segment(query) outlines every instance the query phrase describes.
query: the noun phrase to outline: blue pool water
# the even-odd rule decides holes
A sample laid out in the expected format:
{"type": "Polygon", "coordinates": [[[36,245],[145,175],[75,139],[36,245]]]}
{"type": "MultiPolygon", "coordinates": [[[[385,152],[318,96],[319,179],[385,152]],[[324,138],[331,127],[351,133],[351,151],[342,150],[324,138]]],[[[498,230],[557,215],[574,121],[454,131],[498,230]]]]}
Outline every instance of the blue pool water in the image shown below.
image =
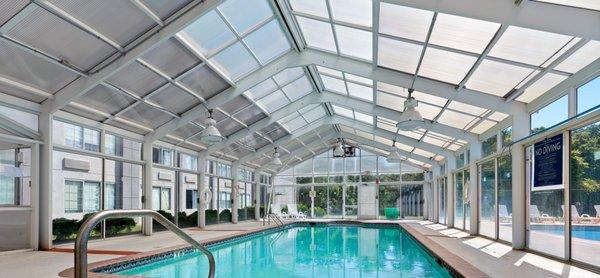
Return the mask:
{"type": "MultiPolygon", "coordinates": [[[[578,238],[597,241],[600,241],[600,226],[589,226],[581,225],[583,226],[576,225],[572,225],[572,238],[578,238]]],[[[531,225],[531,230],[541,232],[546,232],[558,235],[564,235],[564,225],[531,225]]]]}
{"type": "MultiPolygon", "coordinates": [[[[352,226],[310,226],[306,227],[293,227],[278,231],[269,232],[227,243],[210,246],[216,260],[216,277],[371,277],[450,277],[449,273],[406,232],[399,228],[371,228],[352,226]]],[[[144,277],[206,277],[208,266],[206,256],[197,252],[193,252],[116,273],[126,275],[140,275],[144,277]]]]}

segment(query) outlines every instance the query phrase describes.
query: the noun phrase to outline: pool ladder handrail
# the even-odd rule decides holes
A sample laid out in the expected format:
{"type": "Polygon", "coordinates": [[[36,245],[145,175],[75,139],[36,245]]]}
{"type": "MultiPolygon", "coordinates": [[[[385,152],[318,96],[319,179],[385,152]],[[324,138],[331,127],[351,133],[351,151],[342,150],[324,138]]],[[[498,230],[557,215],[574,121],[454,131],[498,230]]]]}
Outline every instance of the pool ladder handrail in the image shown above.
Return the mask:
{"type": "Polygon", "coordinates": [[[78,232],[75,243],[74,256],[75,263],[74,267],[76,278],[86,278],[88,273],[87,268],[87,247],[91,231],[99,222],[106,219],[124,217],[135,217],[150,216],[171,231],[207,256],[209,264],[209,272],[208,277],[213,278],[215,274],[215,260],[213,254],[203,245],[198,242],[162,215],[157,212],[157,211],[145,209],[139,209],[135,210],[108,210],[97,212],[92,215],[83,223],[78,232]]]}
{"type": "Polygon", "coordinates": [[[278,226],[283,226],[284,224],[283,220],[280,217],[273,213],[269,213],[268,215],[267,213],[267,218],[269,222],[268,222],[270,226],[270,220],[273,219],[274,223],[278,226]]]}

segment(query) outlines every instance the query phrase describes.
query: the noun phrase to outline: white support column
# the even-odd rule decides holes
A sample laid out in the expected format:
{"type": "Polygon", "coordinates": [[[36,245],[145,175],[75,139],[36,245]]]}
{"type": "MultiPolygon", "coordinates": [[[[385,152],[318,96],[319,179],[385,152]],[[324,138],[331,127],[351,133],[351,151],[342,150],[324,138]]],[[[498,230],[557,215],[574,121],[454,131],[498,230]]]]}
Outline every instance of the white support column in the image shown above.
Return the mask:
{"type": "MultiPolygon", "coordinates": [[[[143,202],[142,207],[145,209],[152,209],[152,187],[153,179],[152,148],[152,142],[144,141],[142,148],[142,157],[145,163],[143,170],[143,177],[142,190],[143,202]]],[[[153,230],[151,217],[143,217],[143,227],[142,231],[144,235],[152,236],[152,230],[153,230]]]]}
{"type": "Polygon", "coordinates": [[[39,230],[40,232],[39,225],[40,213],[39,207],[40,171],[40,163],[38,163],[40,160],[40,144],[35,143],[31,148],[31,165],[30,204],[32,209],[31,212],[31,216],[30,243],[30,247],[36,252],[39,248],[39,230]]]}
{"type": "Polygon", "coordinates": [[[239,188],[238,184],[239,180],[239,164],[237,163],[233,163],[232,168],[232,176],[233,180],[232,183],[232,191],[231,195],[232,201],[232,223],[236,224],[238,223],[238,219],[239,197],[239,188]]]}
{"type": "Polygon", "coordinates": [[[576,87],[571,87],[568,92],[568,117],[573,117],[577,115],[577,91],[576,87]]]}
{"type": "Polygon", "coordinates": [[[447,185],[446,204],[446,224],[449,228],[454,226],[454,194],[455,196],[454,189],[455,185],[454,184],[454,177],[452,173],[456,166],[456,160],[455,156],[447,157],[446,164],[447,185]]]}
{"type": "Polygon", "coordinates": [[[260,220],[261,216],[260,218],[261,193],[260,176],[260,172],[255,170],[254,175],[254,191],[253,189],[254,195],[254,202],[255,216],[255,220],[260,220]]]}
{"type": "Polygon", "coordinates": [[[439,183],[440,169],[439,165],[434,165],[433,170],[432,168],[433,173],[432,188],[433,192],[432,193],[433,200],[431,201],[433,202],[432,207],[433,209],[431,219],[432,222],[439,223],[439,189],[440,185],[439,183]]]}
{"type": "MultiPolygon", "coordinates": [[[[198,179],[197,184],[198,199],[196,200],[197,204],[197,226],[200,228],[204,228],[206,225],[205,217],[206,213],[206,208],[207,202],[206,195],[204,192],[208,185],[207,185],[205,180],[206,174],[206,156],[198,154],[198,169],[199,173],[197,179],[198,179]]],[[[212,198],[212,191],[210,195],[212,198]]]]}
{"type": "Polygon", "coordinates": [[[43,250],[47,250],[52,248],[52,199],[53,177],[52,173],[53,153],[53,144],[52,140],[53,128],[53,115],[48,113],[42,113],[39,117],[39,130],[42,138],[43,144],[40,151],[39,160],[40,165],[39,172],[39,204],[31,204],[38,207],[39,215],[39,248],[43,250]]]}
{"type": "MultiPolygon", "coordinates": [[[[526,212],[526,177],[525,172],[526,162],[524,146],[520,143],[516,143],[511,147],[512,161],[512,216],[513,238],[512,240],[514,249],[521,249],[525,248],[526,242],[526,221],[527,217],[526,212]]],[[[513,115],[513,140],[516,141],[529,135],[530,131],[530,123],[529,114],[524,111],[521,113],[513,115]]]]}
{"type": "Polygon", "coordinates": [[[470,156],[469,167],[470,175],[469,194],[468,198],[470,203],[470,234],[474,235],[478,234],[478,214],[479,208],[478,199],[478,183],[479,177],[477,164],[474,162],[481,158],[482,145],[480,141],[479,141],[469,143],[470,149],[470,156]]]}

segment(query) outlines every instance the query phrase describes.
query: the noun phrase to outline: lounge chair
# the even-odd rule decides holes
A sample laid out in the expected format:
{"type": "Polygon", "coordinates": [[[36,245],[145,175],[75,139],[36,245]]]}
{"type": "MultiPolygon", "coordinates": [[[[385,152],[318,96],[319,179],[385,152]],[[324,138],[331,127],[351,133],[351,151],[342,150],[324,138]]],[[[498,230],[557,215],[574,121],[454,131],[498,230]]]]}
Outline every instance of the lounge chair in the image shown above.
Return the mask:
{"type": "Polygon", "coordinates": [[[600,205],[594,205],[594,207],[596,211],[596,217],[600,217],[600,205]]]}
{"type": "Polygon", "coordinates": [[[499,217],[500,222],[508,223],[512,222],[512,213],[510,214],[508,213],[507,206],[505,205],[498,205],[499,211],[498,210],[499,216],[499,217]]]}
{"type": "Polygon", "coordinates": [[[289,217],[290,216],[286,213],[281,211],[281,205],[279,204],[272,204],[271,207],[271,212],[275,214],[277,216],[283,219],[288,219],[289,217]]]}
{"type": "Polygon", "coordinates": [[[302,212],[299,212],[297,206],[297,204],[289,204],[287,205],[288,209],[288,212],[290,217],[298,219],[306,219],[306,215],[302,212]]]}
{"type": "MultiPolygon", "coordinates": [[[[588,214],[582,214],[580,215],[575,205],[571,205],[571,221],[578,224],[583,223],[591,223],[595,224],[600,222],[600,217],[592,217],[588,214]]],[[[563,211],[563,216],[564,214],[564,205],[560,205],[563,211]]]]}
{"type": "Polygon", "coordinates": [[[548,222],[554,223],[556,220],[556,218],[544,213],[540,213],[539,209],[538,209],[537,205],[530,205],[530,221],[533,222],[539,223],[548,222]]]}

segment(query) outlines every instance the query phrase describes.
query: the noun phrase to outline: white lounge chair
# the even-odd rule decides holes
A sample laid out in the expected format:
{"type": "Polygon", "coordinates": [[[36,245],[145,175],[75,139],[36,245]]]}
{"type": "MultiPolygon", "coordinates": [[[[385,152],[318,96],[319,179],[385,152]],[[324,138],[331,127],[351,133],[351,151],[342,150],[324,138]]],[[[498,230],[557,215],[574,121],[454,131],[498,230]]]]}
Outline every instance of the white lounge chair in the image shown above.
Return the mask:
{"type": "Polygon", "coordinates": [[[500,223],[501,222],[511,222],[512,220],[512,213],[510,214],[508,213],[507,206],[505,205],[498,205],[499,211],[498,210],[499,216],[500,223]]]}
{"type": "Polygon", "coordinates": [[[288,209],[288,212],[290,217],[298,219],[306,219],[306,215],[302,212],[299,212],[297,206],[297,204],[289,204],[287,205],[288,209]]]}
{"type": "MultiPolygon", "coordinates": [[[[600,222],[600,218],[598,217],[592,217],[588,214],[582,214],[580,215],[575,205],[571,205],[571,220],[575,223],[579,224],[580,223],[596,223],[600,222]]],[[[564,205],[561,205],[562,210],[564,216],[564,209],[565,209],[564,205]]]]}
{"type": "Polygon", "coordinates": [[[540,213],[539,209],[538,209],[537,205],[530,205],[530,218],[531,222],[541,223],[544,222],[555,222],[556,218],[544,213],[540,213]]]}
{"type": "Polygon", "coordinates": [[[596,217],[600,217],[600,205],[594,205],[594,207],[596,211],[596,217]]]}
{"type": "Polygon", "coordinates": [[[271,207],[271,212],[275,214],[277,216],[283,219],[288,219],[289,217],[290,216],[286,213],[281,211],[281,205],[279,204],[272,204],[271,207]]]}

